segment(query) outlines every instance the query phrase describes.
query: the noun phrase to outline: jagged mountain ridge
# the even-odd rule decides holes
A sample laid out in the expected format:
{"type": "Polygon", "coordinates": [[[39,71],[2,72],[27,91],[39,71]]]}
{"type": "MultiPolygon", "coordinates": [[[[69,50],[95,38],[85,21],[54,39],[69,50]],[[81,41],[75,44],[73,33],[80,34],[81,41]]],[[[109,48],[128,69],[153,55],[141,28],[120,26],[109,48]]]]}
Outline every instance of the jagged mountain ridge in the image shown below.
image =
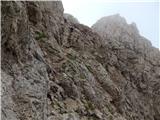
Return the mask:
{"type": "Polygon", "coordinates": [[[58,1],[50,2],[3,2],[2,3],[2,43],[1,49],[2,61],[1,59],[2,66],[1,70],[2,82],[2,119],[5,120],[86,120],[160,120],[160,52],[155,48],[144,38],[140,36],[134,25],[128,25],[121,17],[117,15],[104,18],[104,22],[98,21],[90,28],[81,24],[74,23],[68,19],[64,18],[62,2],[58,1]]]}

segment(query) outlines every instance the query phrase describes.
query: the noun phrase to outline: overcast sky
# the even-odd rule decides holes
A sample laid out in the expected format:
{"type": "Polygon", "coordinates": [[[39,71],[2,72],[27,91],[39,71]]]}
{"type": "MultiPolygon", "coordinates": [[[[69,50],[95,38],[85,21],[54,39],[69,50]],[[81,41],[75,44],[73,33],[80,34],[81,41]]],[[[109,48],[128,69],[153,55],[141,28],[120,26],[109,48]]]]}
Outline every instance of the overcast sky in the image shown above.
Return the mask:
{"type": "Polygon", "coordinates": [[[96,21],[102,17],[111,15],[119,13],[121,16],[125,17],[127,21],[129,24],[133,22],[135,22],[136,23],[141,35],[145,37],[151,41],[153,46],[158,47],[160,48],[160,44],[159,27],[160,29],[159,21],[159,17],[160,11],[159,7],[160,3],[158,1],[160,0],[62,0],[64,8],[64,12],[66,13],[70,13],[71,14],[79,20],[79,22],[88,26],[92,26],[96,21]]]}

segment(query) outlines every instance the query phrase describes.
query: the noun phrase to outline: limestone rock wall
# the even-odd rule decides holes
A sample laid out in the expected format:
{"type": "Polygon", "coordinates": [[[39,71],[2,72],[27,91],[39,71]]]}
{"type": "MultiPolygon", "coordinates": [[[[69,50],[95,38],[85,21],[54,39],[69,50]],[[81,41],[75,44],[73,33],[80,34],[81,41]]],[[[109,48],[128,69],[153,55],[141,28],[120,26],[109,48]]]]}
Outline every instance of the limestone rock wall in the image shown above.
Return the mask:
{"type": "Polygon", "coordinates": [[[158,120],[160,117],[160,98],[159,94],[160,88],[160,60],[159,56],[160,52],[156,49],[144,38],[140,36],[134,24],[128,26],[124,19],[115,20],[117,16],[105,19],[102,25],[96,22],[92,29],[81,24],[71,22],[64,18],[62,1],[44,2],[21,2],[16,1],[4,2],[1,3],[2,19],[1,17],[2,25],[1,57],[2,95],[2,119],[5,120],[158,120]],[[98,28],[104,26],[108,26],[105,28],[98,28]],[[111,21],[115,21],[113,26],[111,21]]]}
{"type": "Polygon", "coordinates": [[[100,61],[106,68],[108,70],[112,80],[116,82],[116,84],[122,85],[121,88],[123,91],[122,96],[125,98],[120,103],[120,108],[122,112],[127,119],[135,119],[135,120],[139,119],[150,120],[154,119],[155,120],[160,119],[160,114],[158,109],[160,108],[159,103],[160,96],[158,91],[160,90],[160,78],[159,74],[160,64],[160,53],[158,49],[153,47],[149,41],[145,38],[140,35],[134,23],[130,25],[127,24],[124,18],[117,14],[118,15],[114,15],[102,18],[95,23],[92,27],[93,31],[97,32],[103,39],[105,43],[103,47],[106,49],[102,48],[98,55],[98,59],[100,59],[100,61]],[[99,56],[102,52],[103,56],[99,56]]]}

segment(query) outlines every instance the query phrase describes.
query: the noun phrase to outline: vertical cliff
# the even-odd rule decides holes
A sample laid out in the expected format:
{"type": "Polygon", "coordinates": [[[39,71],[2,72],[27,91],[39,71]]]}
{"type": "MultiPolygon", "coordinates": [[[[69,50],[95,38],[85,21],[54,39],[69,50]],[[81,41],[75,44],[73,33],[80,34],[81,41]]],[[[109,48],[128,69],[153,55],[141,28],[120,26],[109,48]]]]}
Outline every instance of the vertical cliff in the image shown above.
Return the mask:
{"type": "Polygon", "coordinates": [[[79,24],[77,20],[63,14],[63,7],[61,1],[35,2],[13,1],[7,2],[3,1],[1,4],[1,31],[2,35],[1,46],[1,56],[2,108],[2,120],[160,120],[160,53],[156,48],[152,47],[150,42],[147,41],[144,37],[140,36],[135,24],[129,25],[120,16],[116,15],[103,18],[95,23],[92,28],[79,24]]]}

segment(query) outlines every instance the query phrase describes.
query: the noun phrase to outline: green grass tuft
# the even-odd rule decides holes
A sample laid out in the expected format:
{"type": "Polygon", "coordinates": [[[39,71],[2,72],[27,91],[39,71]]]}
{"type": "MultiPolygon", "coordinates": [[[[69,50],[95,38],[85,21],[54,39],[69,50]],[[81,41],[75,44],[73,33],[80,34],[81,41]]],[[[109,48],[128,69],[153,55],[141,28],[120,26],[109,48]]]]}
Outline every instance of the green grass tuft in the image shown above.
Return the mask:
{"type": "Polygon", "coordinates": [[[37,31],[36,30],[36,35],[35,39],[37,40],[41,40],[42,38],[46,38],[47,36],[46,37],[45,33],[37,31]]]}

